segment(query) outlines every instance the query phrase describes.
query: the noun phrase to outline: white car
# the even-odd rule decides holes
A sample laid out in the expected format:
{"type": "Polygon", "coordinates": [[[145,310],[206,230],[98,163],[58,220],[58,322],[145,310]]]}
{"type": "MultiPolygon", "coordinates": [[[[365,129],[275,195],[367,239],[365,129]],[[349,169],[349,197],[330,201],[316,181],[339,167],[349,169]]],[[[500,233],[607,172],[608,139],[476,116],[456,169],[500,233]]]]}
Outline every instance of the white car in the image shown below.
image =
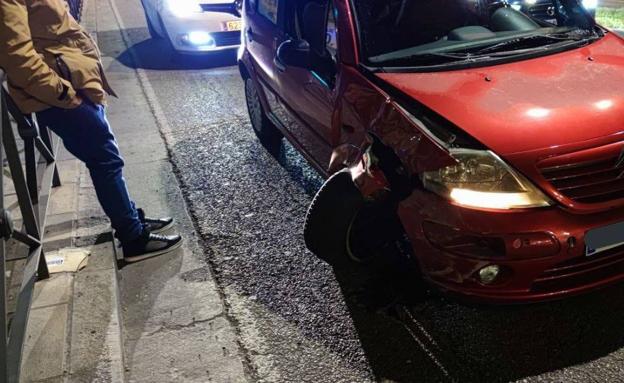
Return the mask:
{"type": "Polygon", "coordinates": [[[240,2],[224,0],[142,0],[150,35],[154,38],[168,38],[174,50],[180,53],[190,54],[216,51],[239,47],[241,38],[240,33],[241,27],[240,12],[240,2]]]}

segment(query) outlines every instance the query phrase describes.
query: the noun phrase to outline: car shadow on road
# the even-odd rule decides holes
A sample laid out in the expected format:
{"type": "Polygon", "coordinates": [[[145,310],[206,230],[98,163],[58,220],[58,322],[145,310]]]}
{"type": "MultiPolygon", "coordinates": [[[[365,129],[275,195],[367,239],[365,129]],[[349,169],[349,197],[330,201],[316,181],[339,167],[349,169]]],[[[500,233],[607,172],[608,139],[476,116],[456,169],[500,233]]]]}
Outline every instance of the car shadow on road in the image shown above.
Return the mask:
{"type": "MultiPolygon", "coordinates": [[[[222,67],[236,65],[237,53],[237,49],[232,49],[195,55],[181,54],[174,51],[167,40],[163,39],[150,39],[146,37],[148,32],[143,28],[125,29],[126,34],[130,40],[130,48],[122,52],[117,56],[117,60],[124,65],[128,67],[137,69],[160,70],[188,70],[209,69],[222,67]]],[[[101,32],[98,36],[100,41],[105,40],[107,36],[101,36],[101,32]]]]}
{"type": "Polygon", "coordinates": [[[624,286],[616,286],[587,295],[548,303],[518,306],[479,306],[460,303],[434,292],[422,293],[422,286],[406,263],[393,261],[364,266],[351,267],[348,272],[337,270],[336,274],[372,370],[377,379],[401,382],[424,381],[498,382],[513,381],[596,360],[624,347],[624,286]]]}

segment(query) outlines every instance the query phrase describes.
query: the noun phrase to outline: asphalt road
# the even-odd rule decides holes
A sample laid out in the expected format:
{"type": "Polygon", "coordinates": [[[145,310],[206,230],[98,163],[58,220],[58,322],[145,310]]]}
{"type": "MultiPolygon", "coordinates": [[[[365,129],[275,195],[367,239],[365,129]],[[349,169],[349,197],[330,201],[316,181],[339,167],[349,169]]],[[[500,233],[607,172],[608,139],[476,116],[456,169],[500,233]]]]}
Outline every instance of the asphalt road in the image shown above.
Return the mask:
{"type": "Polygon", "coordinates": [[[137,64],[119,42],[100,33],[99,39],[103,50],[116,53],[120,63],[142,70],[156,96],[155,104],[174,131],[167,133],[171,158],[205,247],[205,255],[213,268],[237,327],[253,381],[326,382],[355,382],[378,381],[418,382],[456,381],[469,382],[527,381],[620,382],[624,374],[624,287],[620,286],[583,297],[541,305],[506,307],[482,307],[461,304],[433,292],[418,295],[413,276],[394,263],[336,272],[306,251],[302,238],[303,216],[322,180],[287,143],[277,160],[265,152],[256,140],[249,125],[244,102],[243,87],[235,63],[235,52],[199,57],[174,58],[164,42],[149,39],[138,0],[117,1],[135,52],[141,60],[137,64]]]}

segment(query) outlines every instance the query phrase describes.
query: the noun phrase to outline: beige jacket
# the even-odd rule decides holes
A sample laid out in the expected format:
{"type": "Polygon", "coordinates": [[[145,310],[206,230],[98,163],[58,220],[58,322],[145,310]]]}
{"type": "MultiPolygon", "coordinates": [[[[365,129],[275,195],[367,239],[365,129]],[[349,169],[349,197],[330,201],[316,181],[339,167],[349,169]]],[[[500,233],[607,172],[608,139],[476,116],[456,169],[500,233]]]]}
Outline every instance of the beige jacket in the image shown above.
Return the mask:
{"type": "Polygon", "coordinates": [[[106,80],[100,60],[100,54],[95,43],[70,14],[65,0],[0,0],[0,66],[7,74],[10,94],[23,113],[38,112],[53,106],[67,109],[76,92],[97,104],[103,104],[107,93],[114,95],[106,80]]]}

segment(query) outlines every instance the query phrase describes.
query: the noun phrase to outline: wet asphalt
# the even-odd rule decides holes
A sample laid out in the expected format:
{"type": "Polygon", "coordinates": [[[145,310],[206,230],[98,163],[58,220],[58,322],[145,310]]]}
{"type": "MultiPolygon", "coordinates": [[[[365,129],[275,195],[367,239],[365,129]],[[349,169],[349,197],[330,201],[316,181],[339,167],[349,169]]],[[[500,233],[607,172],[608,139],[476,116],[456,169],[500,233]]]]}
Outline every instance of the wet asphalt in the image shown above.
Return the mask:
{"type": "Polygon", "coordinates": [[[617,286],[582,297],[538,305],[501,307],[467,305],[432,291],[423,292],[415,277],[400,263],[389,261],[367,267],[359,266],[346,270],[334,270],[306,251],[301,234],[306,209],[323,180],[288,143],[277,158],[270,156],[257,142],[250,127],[244,102],[243,85],[235,65],[235,51],[200,57],[175,57],[163,41],[150,40],[145,27],[126,30],[140,62],[134,62],[128,52],[120,48],[121,41],[99,36],[105,50],[119,50],[118,60],[124,65],[144,70],[172,131],[168,138],[170,155],[210,264],[229,306],[229,312],[238,328],[251,380],[302,382],[356,382],[379,381],[414,382],[504,382],[508,381],[547,382],[616,382],[624,380],[624,286],[617,286]]]}

